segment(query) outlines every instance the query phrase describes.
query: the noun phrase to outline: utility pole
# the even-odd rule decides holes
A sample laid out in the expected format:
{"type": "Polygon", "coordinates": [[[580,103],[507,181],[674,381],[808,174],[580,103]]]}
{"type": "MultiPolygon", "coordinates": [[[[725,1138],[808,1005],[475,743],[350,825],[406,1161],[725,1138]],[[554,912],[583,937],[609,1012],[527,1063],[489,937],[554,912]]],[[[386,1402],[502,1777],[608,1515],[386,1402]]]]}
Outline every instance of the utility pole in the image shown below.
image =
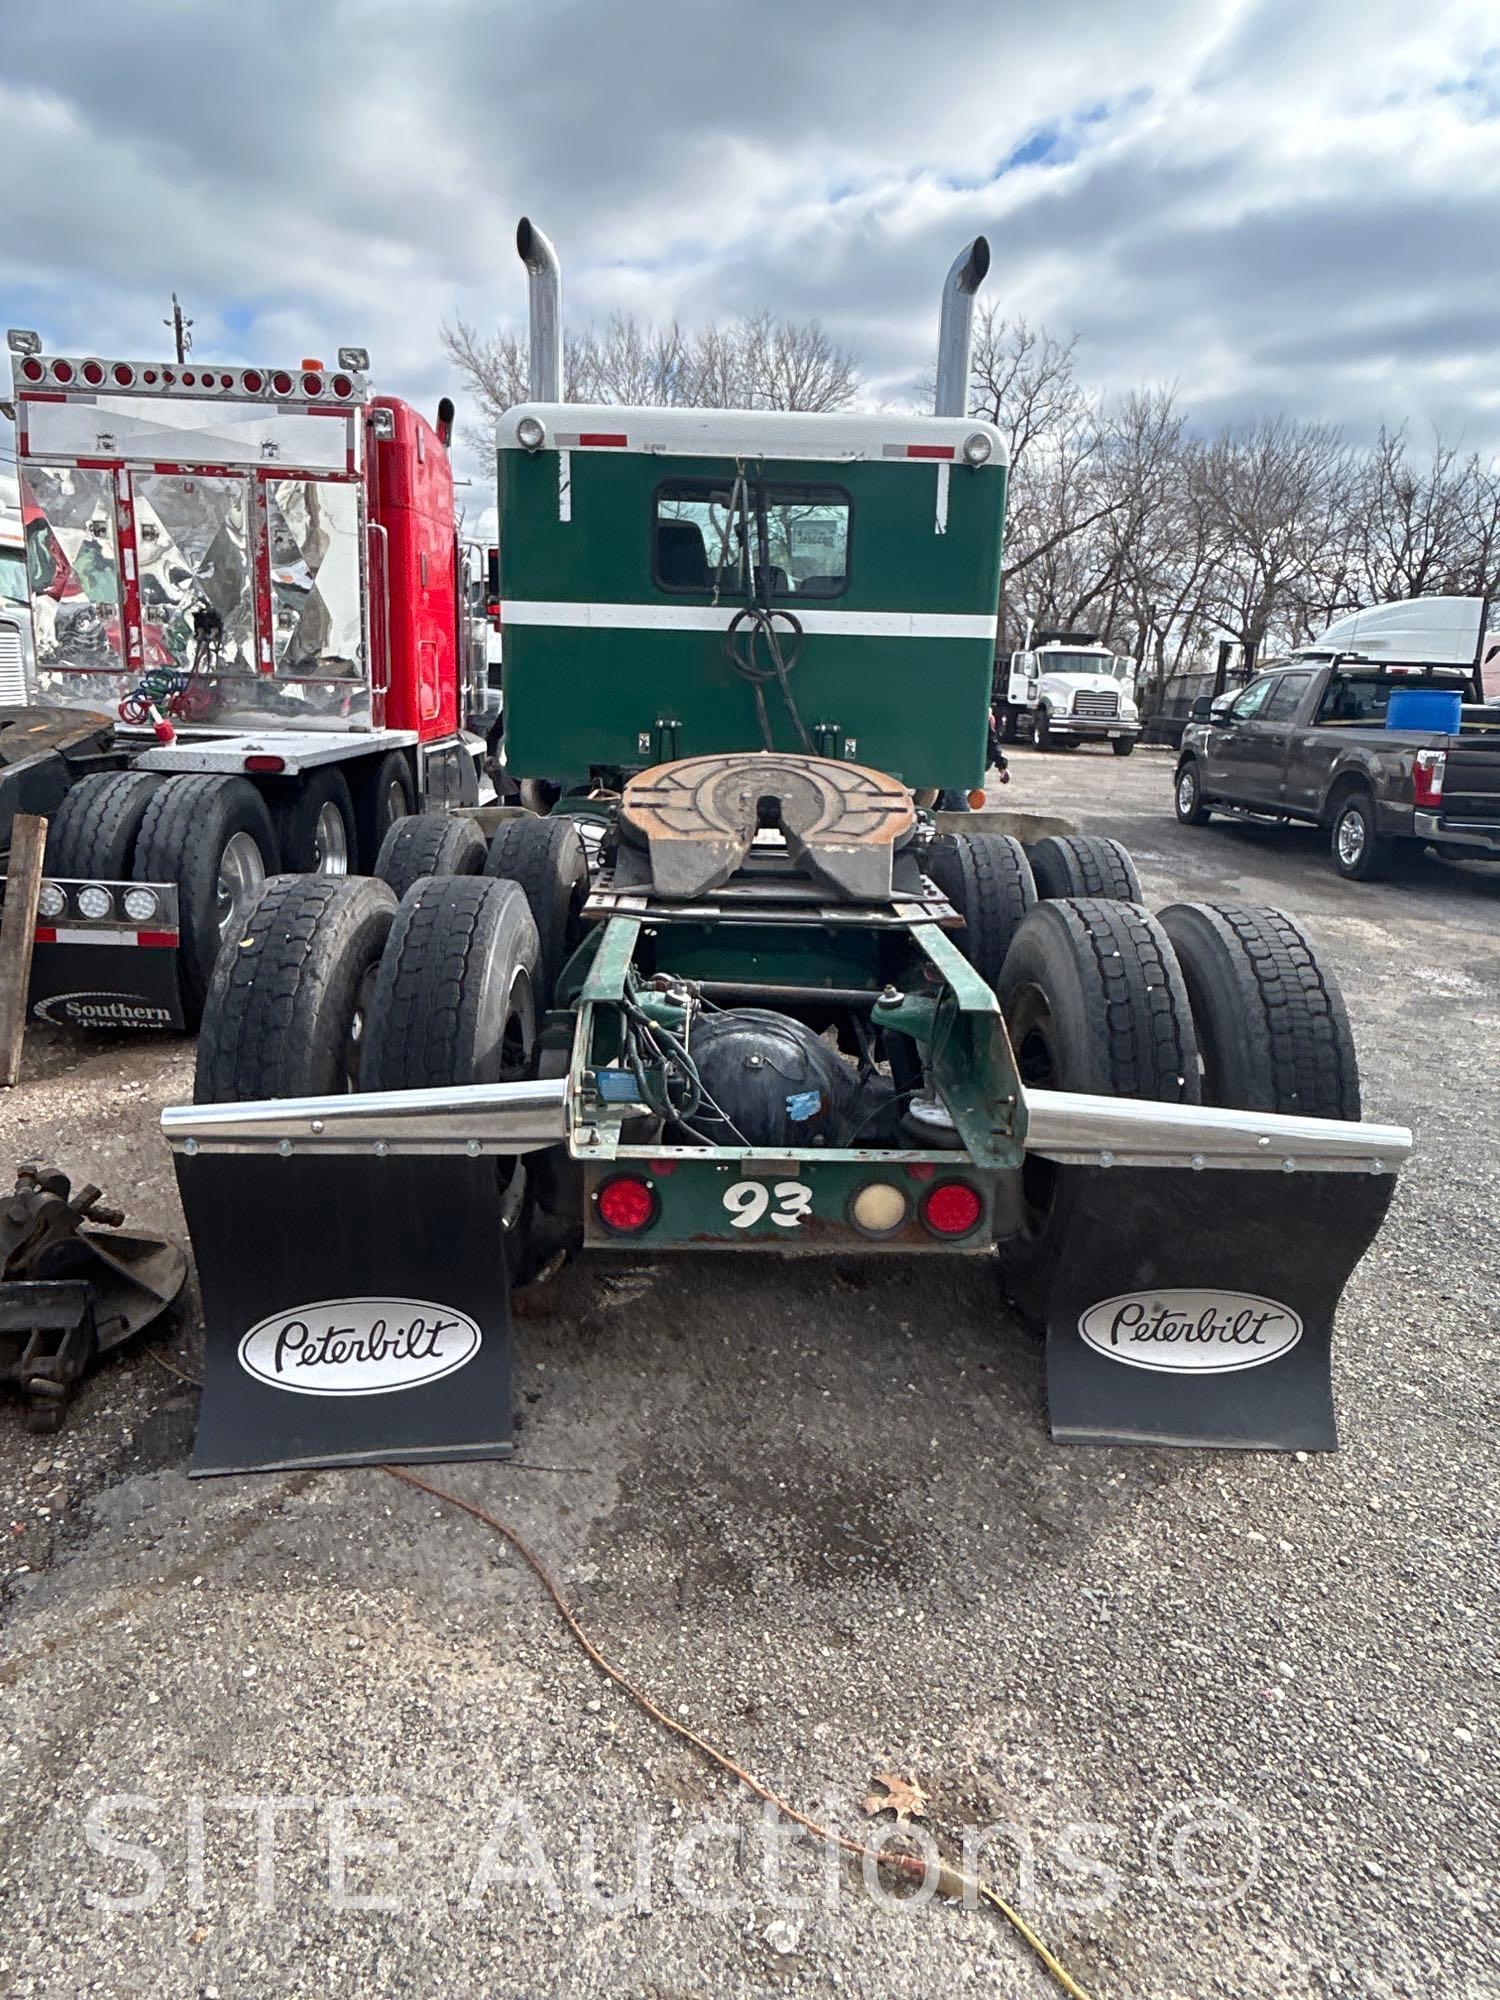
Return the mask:
{"type": "Polygon", "coordinates": [[[187,353],[192,347],[191,328],[194,323],[192,319],[185,317],[175,292],[172,293],[172,316],[162,323],[173,330],[176,359],[179,365],[185,361],[187,353]]]}

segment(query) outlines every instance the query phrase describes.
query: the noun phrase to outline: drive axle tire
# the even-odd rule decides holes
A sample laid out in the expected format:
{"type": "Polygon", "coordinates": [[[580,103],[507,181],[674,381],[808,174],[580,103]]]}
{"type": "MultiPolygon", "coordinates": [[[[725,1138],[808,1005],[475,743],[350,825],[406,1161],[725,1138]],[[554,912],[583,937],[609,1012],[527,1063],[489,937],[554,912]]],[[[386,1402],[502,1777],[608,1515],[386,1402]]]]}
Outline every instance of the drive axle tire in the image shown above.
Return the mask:
{"type": "Polygon", "coordinates": [[[50,878],[120,881],[130,879],[136,841],[150,799],[164,781],[160,774],[150,772],[126,771],[93,774],[80,780],[65,794],[49,822],[43,871],[50,878]]]}
{"type": "Polygon", "coordinates": [[[285,871],[338,877],[359,873],[359,852],[353,802],[348,782],[337,768],[315,769],[296,781],[294,790],[272,800],[281,849],[281,864],[285,871]]]}
{"type": "Polygon", "coordinates": [[[566,816],[527,816],[503,820],[492,837],[483,871],[487,877],[516,883],[523,891],[538,934],[538,957],[535,972],[536,1000],[539,1013],[550,1006],[558,977],[581,934],[583,905],[588,887],[587,855],[575,821],[566,816]]]}
{"type": "Polygon", "coordinates": [[[408,756],[400,751],[390,751],[354,781],[352,786],[359,867],[373,873],[375,861],[392,826],[415,811],[415,788],[408,756]]]}
{"type": "Polygon", "coordinates": [[[362,1088],[371,1090],[493,1083],[523,1075],[530,1061],[536,1026],[534,983],[538,952],[537,931],[522,890],[516,884],[467,876],[420,879],[401,899],[375,982],[363,1057],[362,1088]]]}
{"type": "Polygon", "coordinates": [[[365,1024],[379,961],[395,915],[396,899],[387,885],[369,878],[284,875],[271,878],[238,934],[224,945],[210,982],[198,1044],[194,1101],[200,1103],[332,1094],[358,1087],[365,1024]]]}
{"type": "Polygon", "coordinates": [[[390,885],[399,900],[418,881],[427,876],[460,877],[478,875],[486,859],[485,840],[477,824],[466,817],[441,813],[428,813],[401,818],[389,828],[375,861],[373,874],[390,885]]]}
{"type": "Polygon", "coordinates": [[[1124,846],[1113,838],[1087,835],[1046,836],[1027,849],[1039,900],[1090,898],[1135,903],[1142,902],[1142,888],[1132,858],[1124,846]]]}
{"type": "Polygon", "coordinates": [[[997,983],[1007,952],[1020,925],[1037,901],[1037,891],[1026,852],[1018,841],[1008,836],[961,833],[934,839],[927,855],[927,872],[941,892],[965,920],[965,930],[953,938],[959,949],[992,988],[997,983]]]}
{"type": "Polygon", "coordinates": [[[1276,909],[1220,905],[1178,904],[1161,911],[1159,921],[1173,945],[1187,987],[1202,1068],[1202,1102],[1213,1106],[1357,1121],[1361,1115],[1357,1057],[1339,984],[1299,925],[1276,909]]]}
{"type": "MultiPolygon", "coordinates": [[[[1088,899],[1042,901],[1028,916],[1011,945],[997,990],[1024,1087],[1031,1093],[1051,1089],[1179,1103],[1199,1102],[1199,1060],[1186,986],[1165,931],[1145,911],[1117,902],[1088,899]]],[[[1059,1261],[1077,1246],[1074,1226],[1085,1227],[1089,1178],[1108,1169],[1057,1164],[1033,1152],[1022,1166],[1022,1212],[1019,1232],[997,1242],[1002,1285],[1024,1320],[1043,1325],[1047,1300],[1059,1261]]]]}
{"type": "MultiPolygon", "coordinates": [[[[534,985],[538,954],[537,932],[523,892],[515,883],[469,877],[437,877],[420,881],[403,897],[375,979],[363,1061],[362,1088],[394,1090],[501,1082],[524,1077],[532,1072],[537,1021],[534,985]]],[[[496,1209],[510,1281],[518,1283],[526,1271],[534,1202],[530,1173],[525,1158],[496,1156],[496,1209]]]]}
{"type": "Polygon", "coordinates": [[[1200,770],[1195,759],[1189,758],[1179,766],[1174,783],[1174,808],[1179,824],[1196,828],[1207,824],[1211,816],[1210,810],[1203,800],[1200,770]]]}
{"type": "Polygon", "coordinates": [[[238,934],[268,875],[277,871],[278,851],[272,820],[262,796],[245,777],[186,775],[167,778],[149,798],[134,852],[133,877],[141,883],[175,883],[178,893],[179,950],[178,963],[185,1018],[189,1028],[196,1028],[222,943],[238,934]]]}

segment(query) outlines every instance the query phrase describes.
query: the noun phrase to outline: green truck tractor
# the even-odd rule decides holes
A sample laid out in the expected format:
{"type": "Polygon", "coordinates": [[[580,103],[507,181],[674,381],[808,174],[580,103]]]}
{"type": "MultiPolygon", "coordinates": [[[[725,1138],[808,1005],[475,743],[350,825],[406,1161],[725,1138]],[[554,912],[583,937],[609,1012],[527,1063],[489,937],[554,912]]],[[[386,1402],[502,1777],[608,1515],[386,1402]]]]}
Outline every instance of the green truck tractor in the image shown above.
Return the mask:
{"type": "Polygon", "coordinates": [[[561,400],[560,281],[552,246],[526,221],[517,236],[531,282],[532,398],[504,418],[498,450],[506,770],[547,812],[487,807],[399,821],[373,880],[274,878],[215,972],[200,1038],[195,1103],[163,1113],[203,1283],[210,1353],[197,1470],[503,1455],[510,1445],[508,1291],[554,1241],[652,1258],[669,1250],[986,1257],[1017,1315],[1045,1330],[1054,1436],[1316,1449],[1334,1443],[1328,1352],[1336,1300],[1385,1213],[1410,1134],[1361,1122],[1355,1055],[1336,981],[1294,922],[1274,910],[1183,904],[1149,915],[1128,853],[1114,840],[944,830],[917,799],[982,785],[1008,473],[1003,438],[965,413],[973,298],[989,263],[983,238],[957,258],[944,289],[934,416],[585,407],[561,400]]]}

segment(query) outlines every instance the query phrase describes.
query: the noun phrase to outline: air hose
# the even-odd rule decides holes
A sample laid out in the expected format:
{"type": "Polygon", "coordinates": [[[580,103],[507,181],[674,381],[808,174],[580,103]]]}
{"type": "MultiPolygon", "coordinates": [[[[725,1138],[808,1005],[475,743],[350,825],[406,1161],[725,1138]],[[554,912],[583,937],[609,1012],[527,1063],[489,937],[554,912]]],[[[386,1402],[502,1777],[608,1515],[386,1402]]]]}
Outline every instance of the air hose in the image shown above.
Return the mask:
{"type": "Polygon", "coordinates": [[[801,747],[808,754],[814,754],[814,745],[802,720],[790,688],[790,675],[801,649],[804,628],[793,612],[772,607],[766,491],[763,476],[755,478],[755,560],[751,562],[751,524],[747,475],[739,468],[722,537],[721,568],[728,548],[729,522],[738,513],[742,555],[746,576],[746,603],[734,615],[722,641],[725,660],[752,688],[763,745],[768,752],[775,748],[764,690],[774,680],[801,747]],[[775,622],[784,621],[791,644],[785,649],[775,622]]]}

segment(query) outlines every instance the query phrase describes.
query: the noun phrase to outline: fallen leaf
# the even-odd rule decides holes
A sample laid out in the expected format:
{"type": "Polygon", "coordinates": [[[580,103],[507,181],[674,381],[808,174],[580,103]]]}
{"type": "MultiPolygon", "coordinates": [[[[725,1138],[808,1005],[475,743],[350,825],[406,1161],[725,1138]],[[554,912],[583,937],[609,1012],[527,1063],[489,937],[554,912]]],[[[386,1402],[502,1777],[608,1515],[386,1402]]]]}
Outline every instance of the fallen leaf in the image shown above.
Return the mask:
{"type": "Polygon", "coordinates": [[[927,1795],[915,1781],[893,1773],[874,1774],[872,1782],[884,1788],[886,1797],[873,1793],[862,1802],[865,1814],[872,1816],[890,1809],[898,1822],[925,1817],[927,1795]]]}

